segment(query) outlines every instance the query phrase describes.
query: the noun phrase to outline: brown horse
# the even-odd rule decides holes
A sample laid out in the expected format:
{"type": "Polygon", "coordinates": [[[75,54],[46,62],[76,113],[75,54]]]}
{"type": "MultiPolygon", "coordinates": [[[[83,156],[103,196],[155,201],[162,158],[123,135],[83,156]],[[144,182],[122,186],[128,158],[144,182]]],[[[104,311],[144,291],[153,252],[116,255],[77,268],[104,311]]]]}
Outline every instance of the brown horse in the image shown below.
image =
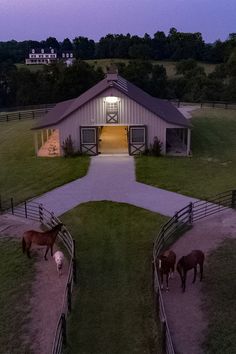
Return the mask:
{"type": "Polygon", "coordinates": [[[177,266],[177,271],[179,272],[181,280],[181,285],[183,292],[185,291],[186,287],[186,283],[187,271],[193,268],[194,268],[194,277],[192,283],[196,282],[197,266],[198,264],[200,267],[200,281],[202,281],[203,275],[203,265],[205,257],[203,252],[200,250],[193,250],[191,253],[186,256],[184,256],[178,261],[177,266]]]}
{"type": "Polygon", "coordinates": [[[159,273],[161,281],[161,289],[164,289],[163,282],[163,275],[166,275],[166,290],[169,291],[168,282],[170,275],[170,271],[173,275],[175,269],[176,255],[172,250],[167,250],[159,256],[158,261],[159,261],[158,264],[159,273]]]}
{"type": "Polygon", "coordinates": [[[48,259],[46,258],[49,248],[51,249],[51,256],[53,256],[53,246],[55,242],[58,233],[61,229],[63,225],[62,223],[59,223],[50,230],[44,232],[40,232],[33,230],[26,231],[23,235],[22,242],[22,246],[23,254],[26,250],[27,254],[27,255],[30,259],[30,252],[31,244],[34,243],[39,245],[43,245],[47,246],[46,251],[44,257],[46,261],[48,259]]]}

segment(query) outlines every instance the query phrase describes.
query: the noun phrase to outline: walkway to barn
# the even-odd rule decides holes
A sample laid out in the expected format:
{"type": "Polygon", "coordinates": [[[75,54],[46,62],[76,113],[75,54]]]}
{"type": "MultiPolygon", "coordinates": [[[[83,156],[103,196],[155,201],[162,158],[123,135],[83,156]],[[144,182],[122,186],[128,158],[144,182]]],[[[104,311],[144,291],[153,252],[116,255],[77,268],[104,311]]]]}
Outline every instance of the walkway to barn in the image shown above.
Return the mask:
{"type": "Polygon", "coordinates": [[[106,200],[131,204],[167,216],[173,216],[175,212],[190,203],[197,200],[192,198],[140,183],[135,181],[135,171],[134,158],[127,155],[122,156],[118,155],[108,156],[101,155],[92,158],[88,174],[84,177],[71,182],[42,195],[32,201],[42,203],[46,209],[54,212],[58,216],[68,211],[78,205],[90,201],[97,201],[106,200]]]}

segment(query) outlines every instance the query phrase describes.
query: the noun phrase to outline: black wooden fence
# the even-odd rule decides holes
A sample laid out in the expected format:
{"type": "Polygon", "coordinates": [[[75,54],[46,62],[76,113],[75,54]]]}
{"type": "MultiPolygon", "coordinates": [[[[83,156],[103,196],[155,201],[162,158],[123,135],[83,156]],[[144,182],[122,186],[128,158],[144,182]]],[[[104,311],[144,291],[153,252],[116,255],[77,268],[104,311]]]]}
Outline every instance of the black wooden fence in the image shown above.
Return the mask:
{"type": "Polygon", "coordinates": [[[220,194],[206,201],[198,201],[194,203],[191,203],[177,212],[165,225],[163,225],[154,243],[153,254],[153,282],[154,304],[156,318],[160,321],[161,325],[162,347],[162,353],[172,354],[176,354],[174,347],[165,311],[158,275],[157,262],[159,254],[171,245],[177,238],[181,234],[191,227],[192,227],[193,223],[201,219],[226,210],[229,208],[236,208],[236,190],[231,190],[220,194]]]}
{"type": "MultiPolygon", "coordinates": [[[[76,282],[77,278],[75,247],[75,242],[69,232],[64,225],[62,229],[59,233],[58,236],[59,241],[66,250],[68,254],[69,262],[69,268],[67,278],[66,286],[64,290],[62,305],[59,318],[55,326],[56,327],[53,339],[52,354],[61,354],[63,349],[67,342],[67,333],[66,329],[67,317],[71,311],[71,302],[73,286],[76,282]]],[[[49,228],[61,222],[60,219],[55,216],[53,212],[50,212],[43,207],[43,205],[30,201],[25,202],[15,205],[13,198],[6,202],[0,197],[0,213],[9,213],[16,216],[25,218],[39,222],[46,227],[49,228]]]]}
{"type": "Polygon", "coordinates": [[[236,108],[236,104],[235,102],[219,101],[211,101],[193,102],[187,102],[179,100],[170,100],[172,103],[178,107],[185,106],[199,106],[202,108],[217,108],[230,109],[235,110],[236,108]]]}
{"type": "Polygon", "coordinates": [[[0,113],[0,122],[4,122],[20,120],[32,119],[36,119],[41,117],[47,113],[53,108],[51,107],[48,107],[39,109],[31,110],[26,110],[22,111],[8,112],[0,113]]]}

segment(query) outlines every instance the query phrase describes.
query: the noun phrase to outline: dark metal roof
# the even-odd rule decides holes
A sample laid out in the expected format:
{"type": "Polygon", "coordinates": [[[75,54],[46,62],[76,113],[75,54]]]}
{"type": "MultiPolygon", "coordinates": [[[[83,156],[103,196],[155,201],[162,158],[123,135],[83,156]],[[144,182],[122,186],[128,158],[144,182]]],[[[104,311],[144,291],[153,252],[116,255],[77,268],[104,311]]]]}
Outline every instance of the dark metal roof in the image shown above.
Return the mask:
{"type": "Polygon", "coordinates": [[[117,74],[108,74],[106,78],[102,80],[77,98],[62,102],[57,104],[51,111],[38,121],[33,129],[39,129],[48,127],[59,123],[92,99],[93,99],[107,89],[113,87],[115,88],[162,119],[169,123],[186,127],[191,127],[190,123],[176,107],[171,103],[165,100],[156,98],[150,95],[117,74]]]}

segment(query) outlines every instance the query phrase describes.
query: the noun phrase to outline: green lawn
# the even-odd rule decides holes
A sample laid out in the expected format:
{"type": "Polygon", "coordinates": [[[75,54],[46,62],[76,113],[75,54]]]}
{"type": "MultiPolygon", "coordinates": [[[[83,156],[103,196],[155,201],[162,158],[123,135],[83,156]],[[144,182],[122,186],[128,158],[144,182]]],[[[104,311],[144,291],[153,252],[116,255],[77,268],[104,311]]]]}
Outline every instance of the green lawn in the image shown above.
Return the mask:
{"type": "Polygon", "coordinates": [[[22,201],[50,190],[63,184],[85,175],[87,172],[89,161],[89,157],[63,158],[36,158],[34,151],[34,144],[33,133],[30,129],[34,121],[23,121],[21,122],[9,122],[0,124],[0,194],[5,201],[13,196],[16,202],[22,201]]]}
{"type": "Polygon", "coordinates": [[[231,354],[236,353],[236,343],[235,339],[236,327],[236,303],[235,299],[236,279],[235,273],[236,255],[236,240],[227,240],[222,243],[220,247],[209,256],[207,264],[205,268],[205,275],[203,285],[203,307],[208,319],[208,328],[204,345],[204,354],[231,354]]]}
{"type": "Polygon", "coordinates": [[[79,264],[79,279],[80,289],[74,292],[74,300],[73,309],[69,319],[69,344],[67,352],[71,354],[90,353],[96,354],[107,353],[117,354],[144,353],[156,353],[156,348],[158,344],[158,333],[153,316],[153,305],[151,285],[151,262],[153,242],[160,228],[167,218],[151,212],[125,204],[121,204],[109,202],[91,202],[82,205],[63,215],[62,219],[76,240],[76,251],[79,264]]]}
{"type": "Polygon", "coordinates": [[[21,63],[16,63],[18,64],[14,64],[16,65],[18,69],[27,69],[31,71],[31,72],[35,72],[40,70],[44,70],[43,69],[45,65],[42,64],[28,65],[21,63]]]}
{"type": "Polygon", "coordinates": [[[136,175],[138,181],[158,187],[203,199],[215,195],[216,193],[235,188],[236,184],[236,110],[210,109],[205,109],[194,112],[192,122],[193,126],[192,135],[192,146],[193,158],[169,157],[142,157],[136,159],[136,175]]]}
{"type": "Polygon", "coordinates": [[[31,294],[31,286],[34,275],[34,265],[33,261],[22,255],[19,242],[14,241],[7,239],[0,240],[0,285],[0,307],[1,311],[0,332],[0,353],[8,354],[26,353],[30,354],[31,352],[29,346],[30,340],[26,338],[23,328],[26,323],[28,323],[30,314],[29,301],[31,294]]]}

